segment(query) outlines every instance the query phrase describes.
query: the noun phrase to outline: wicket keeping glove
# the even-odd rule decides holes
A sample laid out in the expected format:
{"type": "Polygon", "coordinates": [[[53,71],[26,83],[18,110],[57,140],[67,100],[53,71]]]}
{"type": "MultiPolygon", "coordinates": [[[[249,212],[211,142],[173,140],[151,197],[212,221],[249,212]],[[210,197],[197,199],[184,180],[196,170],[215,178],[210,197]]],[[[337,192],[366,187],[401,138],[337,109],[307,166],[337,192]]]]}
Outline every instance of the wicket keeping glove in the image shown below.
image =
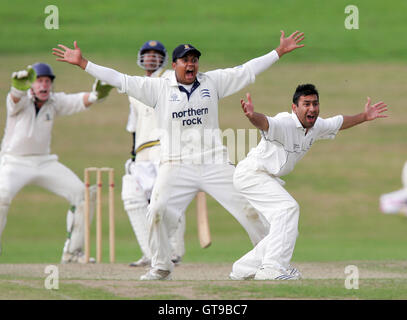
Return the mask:
{"type": "Polygon", "coordinates": [[[89,96],[88,101],[92,103],[97,102],[99,102],[105,99],[108,95],[113,86],[109,85],[108,84],[97,79],[96,79],[93,85],[92,90],[92,91],[89,96]]]}
{"type": "Polygon", "coordinates": [[[12,95],[18,98],[20,98],[25,95],[28,89],[31,88],[32,83],[35,81],[36,77],[36,73],[34,69],[33,69],[31,65],[29,65],[25,70],[17,71],[18,72],[13,72],[11,78],[11,91],[12,95]]]}

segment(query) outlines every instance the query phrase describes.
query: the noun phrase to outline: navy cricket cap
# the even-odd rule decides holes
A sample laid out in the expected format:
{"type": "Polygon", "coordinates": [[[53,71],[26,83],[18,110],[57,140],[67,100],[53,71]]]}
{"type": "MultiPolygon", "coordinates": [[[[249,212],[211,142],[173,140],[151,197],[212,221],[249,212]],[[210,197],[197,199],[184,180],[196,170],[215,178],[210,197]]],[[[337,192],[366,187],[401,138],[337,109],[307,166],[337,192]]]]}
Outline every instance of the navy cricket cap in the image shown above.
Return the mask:
{"type": "Polygon", "coordinates": [[[40,62],[32,65],[32,66],[36,73],[36,77],[46,76],[50,78],[53,81],[55,77],[55,76],[52,70],[51,66],[45,63],[40,63],[40,62]]]}
{"type": "Polygon", "coordinates": [[[200,51],[196,49],[196,48],[189,44],[182,44],[178,46],[173,50],[172,57],[173,62],[174,62],[179,58],[180,58],[184,57],[187,53],[191,53],[191,52],[195,53],[198,58],[202,55],[201,54],[200,51]]]}

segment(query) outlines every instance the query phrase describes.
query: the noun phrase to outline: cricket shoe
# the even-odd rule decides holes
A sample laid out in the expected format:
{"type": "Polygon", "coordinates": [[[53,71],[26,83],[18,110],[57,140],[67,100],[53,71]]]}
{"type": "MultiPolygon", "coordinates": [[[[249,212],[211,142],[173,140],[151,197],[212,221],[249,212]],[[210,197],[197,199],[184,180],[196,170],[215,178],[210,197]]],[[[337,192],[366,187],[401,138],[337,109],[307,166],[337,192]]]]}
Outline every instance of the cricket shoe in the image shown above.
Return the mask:
{"type": "Polygon", "coordinates": [[[293,276],[297,279],[294,280],[298,280],[302,279],[302,275],[300,271],[295,267],[291,265],[289,265],[287,269],[287,273],[292,276],[293,276]]]}
{"type": "Polygon", "coordinates": [[[151,268],[148,272],[140,277],[140,280],[146,281],[161,280],[172,280],[171,273],[169,270],[164,270],[156,269],[151,268]]]}
{"type": "Polygon", "coordinates": [[[232,280],[253,280],[255,276],[255,274],[253,274],[246,276],[240,276],[232,272],[229,275],[229,279],[232,280]]]}
{"type": "Polygon", "coordinates": [[[263,267],[258,270],[255,275],[254,280],[299,280],[296,276],[288,274],[288,272],[286,272],[273,268],[267,267],[263,267]]]}
{"type": "MultiPolygon", "coordinates": [[[[87,264],[84,253],[81,251],[78,250],[73,253],[65,252],[64,252],[61,260],[61,264],[77,263],[82,264],[87,264]]],[[[96,262],[95,258],[91,257],[89,259],[89,263],[94,263],[96,262]]]]}
{"type": "Polygon", "coordinates": [[[150,266],[151,264],[151,260],[145,256],[143,256],[138,260],[129,264],[130,267],[141,267],[150,266]]]}

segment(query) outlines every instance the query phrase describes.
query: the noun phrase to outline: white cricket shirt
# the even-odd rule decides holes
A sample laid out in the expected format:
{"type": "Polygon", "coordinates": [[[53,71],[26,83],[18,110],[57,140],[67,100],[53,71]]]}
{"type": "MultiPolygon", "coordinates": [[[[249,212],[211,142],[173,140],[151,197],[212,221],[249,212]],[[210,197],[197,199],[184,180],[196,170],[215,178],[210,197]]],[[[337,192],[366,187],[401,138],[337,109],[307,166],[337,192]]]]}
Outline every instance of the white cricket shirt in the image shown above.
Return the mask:
{"type": "MultiPolygon", "coordinates": [[[[161,161],[180,160],[195,163],[225,163],[229,161],[226,148],[223,144],[220,134],[218,116],[218,100],[237,92],[255,80],[255,74],[250,61],[234,68],[222,69],[197,74],[197,81],[194,85],[191,92],[187,94],[178,87],[175,72],[167,79],[146,77],[131,76],[119,73],[113,70],[96,65],[89,61],[85,70],[95,77],[118,87],[123,92],[149,106],[154,107],[157,113],[158,126],[160,130],[161,150],[161,161]]],[[[273,50],[270,56],[270,65],[278,60],[278,54],[273,50]]]]}
{"type": "Polygon", "coordinates": [[[163,130],[161,134],[161,161],[179,160],[197,163],[207,162],[211,163],[216,162],[224,163],[228,162],[227,151],[222,142],[219,132],[218,109],[218,100],[236,92],[254,81],[254,76],[249,67],[240,66],[235,68],[211,71],[206,73],[197,73],[197,79],[199,84],[189,97],[185,92],[180,91],[174,72],[169,79],[158,79],[124,76],[121,90],[150,106],[154,107],[157,113],[158,127],[163,130]]]}
{"type": "Polygon", "coordinates": [[[267,117],[269,128],[267,132],[260,130],[262,137],[257,147],[251,150],[244,161],[253,168],[266,171],[272,175],[279,177],[286,175],[294,169],[296,163],[303,158],[315,141],[322,139],[332,139],[335,137],[343,123],[343,116],[340,115],[325,119],[318,117],[313,127],[305,134],[306,130],[300,122],[295,113],[282,112],[273,117],[267,117]]]}
{"type": "Polygon", "coordinates": [[[2,141],[1,150],[1,154],[9,154],[21,156],[32,155],[45,155],[50,153],[51,135],[54,120],[56,116],[68,115],[86,110],[83,100],[84,93],[71,94],[59,93],[51,93],[49,99],[40,109],[37,115],[35,110],[34,99],[29,90],[27,95],[23,96],[18,103],[14,103],[9,92],[7,99],[7,117],[4,136],[2,141]]]}

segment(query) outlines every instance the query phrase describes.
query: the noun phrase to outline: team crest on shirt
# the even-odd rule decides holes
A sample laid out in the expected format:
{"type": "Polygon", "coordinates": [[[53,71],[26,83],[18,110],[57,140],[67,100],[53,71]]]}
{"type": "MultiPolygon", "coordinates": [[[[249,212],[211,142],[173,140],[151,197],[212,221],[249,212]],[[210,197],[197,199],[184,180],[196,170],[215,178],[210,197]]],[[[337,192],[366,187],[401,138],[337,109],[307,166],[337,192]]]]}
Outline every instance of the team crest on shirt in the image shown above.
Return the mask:
{"type": "Polygon", "coordinates": [[[47,112],[46,117],[46,121],[50,121],[51,119],[50,113],[49,115],[47,112]]]}
{"type": "Polygon", "coordinates": [[[176,93],[172,93],[174,94],[171,94],[169,102],[177,102],[181,100],[178,99],[178,95],[176,93]]]}
{"type": "Polygon", "coordinates": [[[201,94],[201,98],[210,98],[210,93],[209,89],[201,89],[200,92],[201,94]]]}

